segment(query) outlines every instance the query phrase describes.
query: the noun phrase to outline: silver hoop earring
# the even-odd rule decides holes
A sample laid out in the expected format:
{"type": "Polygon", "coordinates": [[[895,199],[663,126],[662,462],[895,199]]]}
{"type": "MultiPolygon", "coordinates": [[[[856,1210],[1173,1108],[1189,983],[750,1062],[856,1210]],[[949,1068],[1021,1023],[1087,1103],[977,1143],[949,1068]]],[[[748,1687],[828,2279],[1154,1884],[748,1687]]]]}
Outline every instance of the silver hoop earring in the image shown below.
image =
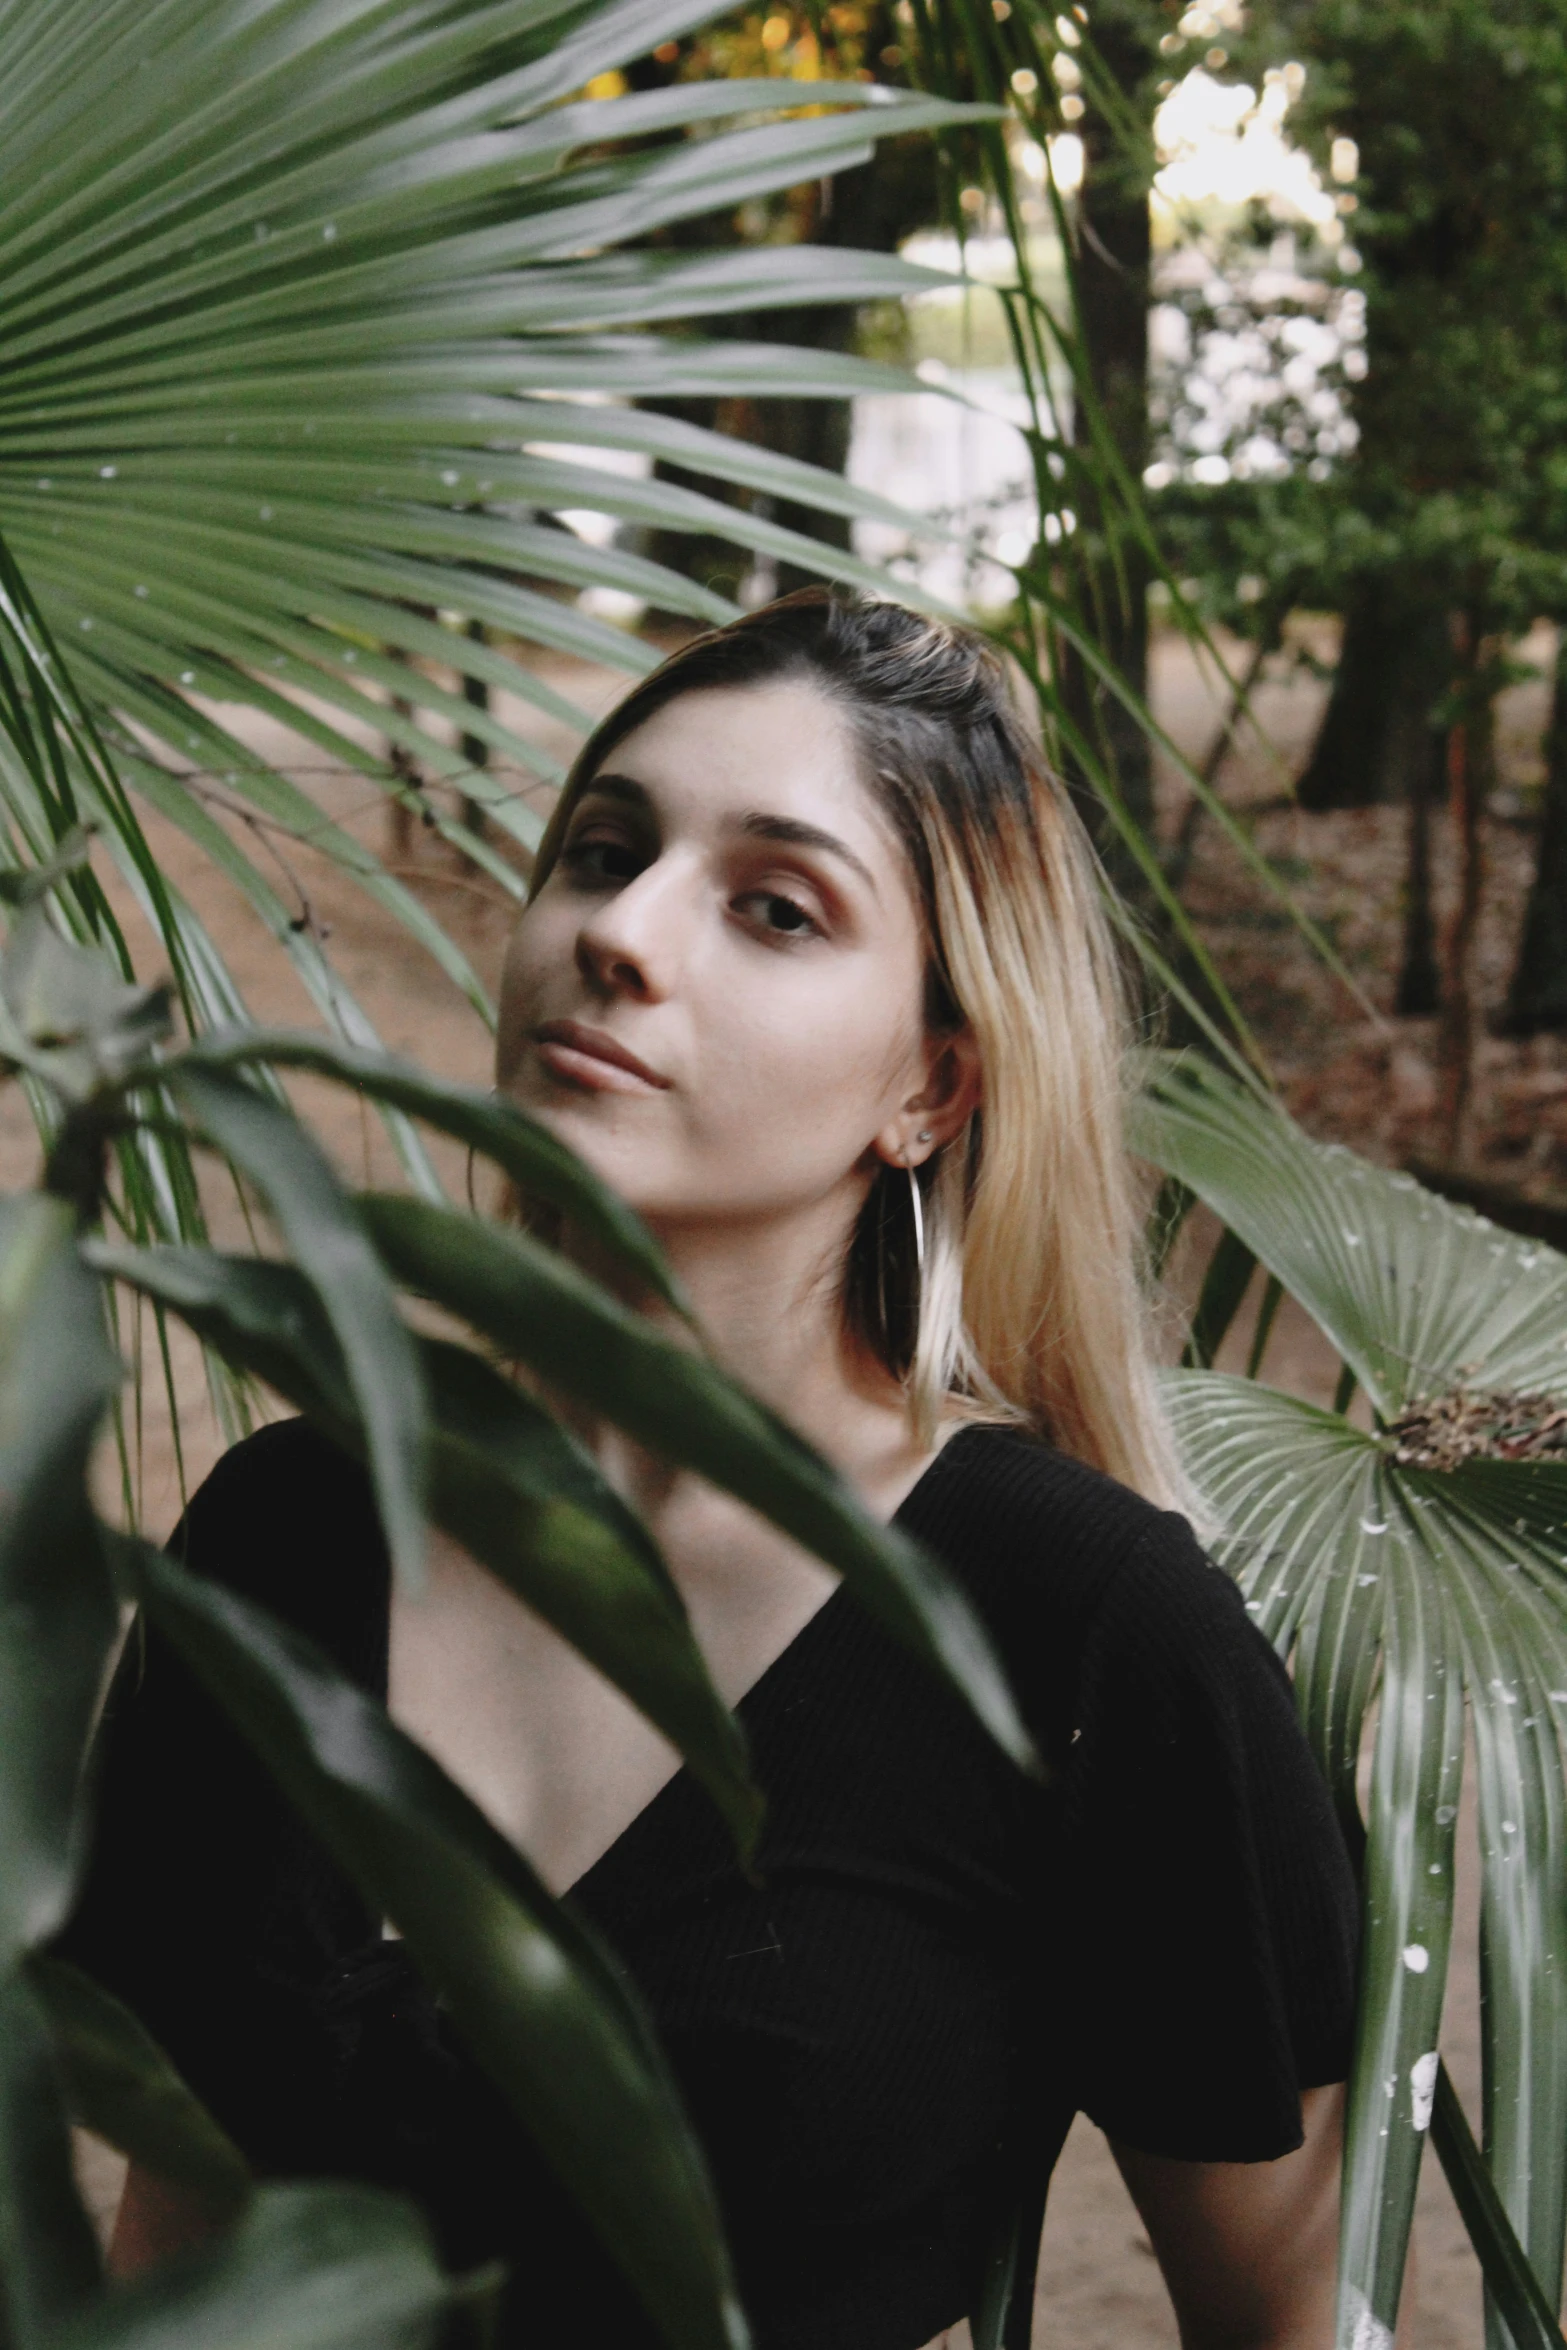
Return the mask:
{"type": "Polygon", "coordinates": [[[922,1199],[917,1173],[913,1165],[908,1165],[906,1169],[909,1178],[913,1219],[917,1277],[922,1288],[923,1284],[925,1258],[925,1244],[922,1199]]]}

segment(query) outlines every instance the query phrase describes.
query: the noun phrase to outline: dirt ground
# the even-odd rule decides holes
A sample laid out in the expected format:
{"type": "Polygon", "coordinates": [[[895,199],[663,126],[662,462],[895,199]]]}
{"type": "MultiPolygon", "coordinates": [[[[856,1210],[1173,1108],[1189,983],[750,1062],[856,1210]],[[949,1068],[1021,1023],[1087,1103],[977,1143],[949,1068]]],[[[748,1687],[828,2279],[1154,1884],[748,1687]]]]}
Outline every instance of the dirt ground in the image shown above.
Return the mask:
{"type": "MultiPolygon", "coordinates": [[[[1301,676],[1262,691],[1257,705],[1273,747],[1243,741],[1221,778],[1229,803],[1252,816],[1258,844],[1332,938],[1367,1000],[1326,974],[1211,823],[1199,829],[1188,896],[1243,1010],[1270,1052],[1290,1102],[1311,1130],[1390,1161],[1438,1155],[1432,1023],[1389,1019],[1402,861],[1402,816],[1392,809],[1307,818],[1281,798],[1312,731],[1322,687],[1301,676]]],[[[1051,2190],[1034,2341],[1058,2350],[1174,2350],[1177,2334],[1146,2237],[1098,2133],[1079,2121],[1051,2190]]],[[[488,1083],[489,1038],[480,1016],[395,921],[306,842],[262,839],[218,807],[215,813],[264,858],[281,850],[291,877],[273,876],[329,934],[329,952],[390,1046],[455,1077],[488,1083]]],[[[505,893],[426,830],[396,850],[375,787],[247,719],[246,735],[292,769],[320,807],[376,849],[453,933],[492,993],[510,917],[505,893]]],[[[1506,1046],[1486,1037],[1479,1053],[1476,1164],[1548,1191],[1567,1179],[1567,1039],[1506,1046]]],[[[1503,790],[1487,836],[1491,872],[1476,961],[1481,999],[1494,1004],[1503,992],[1532,845],[1519,811],[1539,730],[1543,688],[1516,688],[1502,715],[1503,790]]],[[[258,1017],[317,1025],[302,987],[241,896],[164,824],[147,824],[170,873],[204,914],[258,1017]]],[[[1477,2270],[1433,2159],[1422,2183],[1409,2340],[1421,2350],[1475,2350],[1481,2339],[1477,2270]]],[[[1464,1875],[1444,2052],[1473,2114],[1479,2090],[1473,1881],[1464,1875]]],[[[1155,648],[1155,696],[1159,713],[1188,756],[1206,751],[1221,704],[1184,649],[1168,639],[1155,648]]],[[[397,1181],[387,1139],[354,1101],[307,1083],[295,1089],[354,1180],[397,1181]]],[[[143,1524],[161,1536],[178,1514],[180,1489],[165,1406],[149,1381],[136,1460],[143,1524]]],[[[1269,1377],[1325,1403],[1337,1364],[1307,1322],[1285,1309],[1269,1354],[1269,1377]]],[[[222,1448],[193,1348],[175,1354],[186,1484],[194,1485],[222,1448]]],[[[26,1180],[37,1155],[23,1109],[13,1093],[0,1096],[0,1180],[26,1180]]],[[[552,679],[588,708],[607,707],[623,686],[613,674],[554,664],[552,679]]],[[[571,738],[517,706],[505,713],[562,757],[571,738]]],[[[1161,820],[1172,830],[1182,816],[1186,788],[1169,773],[1160,779],[1161,820]]],[[[101,2210],[113,2206],[114,2165],[88,2150],[91,2184],[101,2210]]],[[[1173,1269],[1174,1288],[1189,1287],[1202,1252],[1199,1229],[1173,1269]]],[[[1451,887],[1451,847],[1439,818],[1435,854],[1440,902],[1451,887]]],[[[456,1153],[436,1151],[445,1180],[459,1197],[464,1173],[456,1153]]],[[[1224,1351],[1225,1367],[1242,1363],[1250,1308],[1224,1351]]],[[[213,1192],[217,1228],[237,1232],[234,1204],[213,1192]]],[[[127,925],[143,950],[147,935],[128,910],[127,925]]]]}

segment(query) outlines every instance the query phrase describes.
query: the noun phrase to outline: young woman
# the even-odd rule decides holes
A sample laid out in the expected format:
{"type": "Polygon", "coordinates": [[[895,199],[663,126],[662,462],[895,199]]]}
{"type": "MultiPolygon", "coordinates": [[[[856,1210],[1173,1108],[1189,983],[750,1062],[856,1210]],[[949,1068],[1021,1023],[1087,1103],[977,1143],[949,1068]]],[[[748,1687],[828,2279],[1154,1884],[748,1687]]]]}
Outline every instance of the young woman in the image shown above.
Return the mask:
{"type": "MultiPolygon", "coordinates": [[[[588,743],[550,826],[504,968],[498,1082],[619,1189],[657,1233],[719,1356],[839,1465],[873,1510],[935,1549],[982,1610],[1052,1776],[1026,1784],[942,1682],[868,1619],[822,1566],[737,1505],[600,1428],[582,1431],[661,1542],[721,1691],[740,1711],[769,1808],[758,1883],[741,1877],[719,1818],[661,1738],[557,1638],[454,1548],[439,1550],[428,1601],[394,1599],[364,1479],[297,1421],[237,1446],[194,1500],[180,1539],[190,1560],[297,1622],[373,1689],[615,1947],[653,2014],[712,2165],[759,2350],[923,2350],[970,2309],[983,2236],[1020,2165],[1048,2168],[1078,2108],[1107,2131],[1163,2266],[1189,2350],[1328,2350],[1356,1920],[1353,1880],[1278,1663],[1193,1537],[1151,1367],[1120,1121],[1124,1013],[1086,841],[1010,710],[999,664],[975,640],[902,610],[807,591],[695,641],[638,686],[588,743]]],[[[506,2258],[508,2344],[644,2346],[649,2324],[413,1974],[166,1651],[156,1641],[115,1698],[98,1855],[72,1948],[133,2002],[263,2171],[379,2178],[421,2197],[453,2263],[506,2258]]],[[[132,2174],[115,2244],[131,2270],[191,2232],[194,2215],[158,2180],[132,2174]]]]}

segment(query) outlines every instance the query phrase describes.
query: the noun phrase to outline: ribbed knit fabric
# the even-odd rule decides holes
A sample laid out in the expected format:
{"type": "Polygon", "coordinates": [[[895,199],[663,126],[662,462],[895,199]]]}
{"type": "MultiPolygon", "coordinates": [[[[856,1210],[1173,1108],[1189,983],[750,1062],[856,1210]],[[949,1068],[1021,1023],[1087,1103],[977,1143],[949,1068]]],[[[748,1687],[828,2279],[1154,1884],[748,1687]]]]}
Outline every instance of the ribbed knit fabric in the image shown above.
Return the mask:
{"type": "MultiPolygon", "coordinates": [[[[1052,1775],[1043,1789],[1015,1773],[948,1687],[838,1589],[739,1705],[769,1810],[757,1884],[741,1876],[719,1816],[688,1772],[674,1777],[572,1890],[649,2007],[709,2155],[759,2350],[916,2350],[969,2308],[980,2238],[1022,2145],[1052,2161],[1074,2109],[1141,2150],[1188,2159],[1267,2160],[1300,2143],[1299,2090],[1344,2076],[1351,2040],[1356,1910],[1353,1879],[1281,1667],[1185,1524],[1025,1435],[975,1426],[950,1439],[896,1518],[958,1574],[989,1626],[1052,1775]]],[[[166,1647],[152,1635],[125,1660],[112,1701],[97,1852],[68,1951],[129,1999],[265,2173],[372,2177],[420,2197],[454,2265],[506,2258],[505,2350],[650,2350],[655,2336],[612,2265],[413,1973],[166,1647]]],[[[244,1591],[313,1637],[362,1685],[385,1693],[388,1602],[386,1558],[363,1477],[301,1422],[284,1422],[236,1447],[198,1493],[176,1542],[195,1568],[244,1591]]]]}

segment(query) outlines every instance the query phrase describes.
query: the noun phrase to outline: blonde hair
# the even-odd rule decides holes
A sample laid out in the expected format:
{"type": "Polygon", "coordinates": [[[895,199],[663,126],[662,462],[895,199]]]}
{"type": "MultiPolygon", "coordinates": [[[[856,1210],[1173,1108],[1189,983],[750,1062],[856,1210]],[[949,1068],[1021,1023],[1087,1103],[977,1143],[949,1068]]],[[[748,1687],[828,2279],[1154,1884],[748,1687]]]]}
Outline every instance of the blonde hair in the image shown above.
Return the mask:
{"type": "Polygon", "coordinates": [[[943,1409],[1021,1425],[1168,1508],[1191,1502],[1159,1395],[1136,1190],[1123,1136],[1123,1090],[1133,1032],[1131,1011],[1092,848],[1064,789],[1048,771],[1019,721],[999,658],[981,638],[889,604],[810,587],[690,641],[631,691],[583,746],[540,847],[532,887],[551,871],[572,801],[619,741],[683,693],[806,676],[845,711],[869,782],[895,823],[918,881],[930,946],[925,1017],[934,1031],[968,1026],[978,1045],[983,1103],[966,1128],[920,1170],[925,1242],[923,1279],[916,1273],[908,1173],[887,1167],[873,1184],[851,1241],[841,1290],[847,1322],[903,1382],[916,1434],[928,1443],[943,1409]]]}

